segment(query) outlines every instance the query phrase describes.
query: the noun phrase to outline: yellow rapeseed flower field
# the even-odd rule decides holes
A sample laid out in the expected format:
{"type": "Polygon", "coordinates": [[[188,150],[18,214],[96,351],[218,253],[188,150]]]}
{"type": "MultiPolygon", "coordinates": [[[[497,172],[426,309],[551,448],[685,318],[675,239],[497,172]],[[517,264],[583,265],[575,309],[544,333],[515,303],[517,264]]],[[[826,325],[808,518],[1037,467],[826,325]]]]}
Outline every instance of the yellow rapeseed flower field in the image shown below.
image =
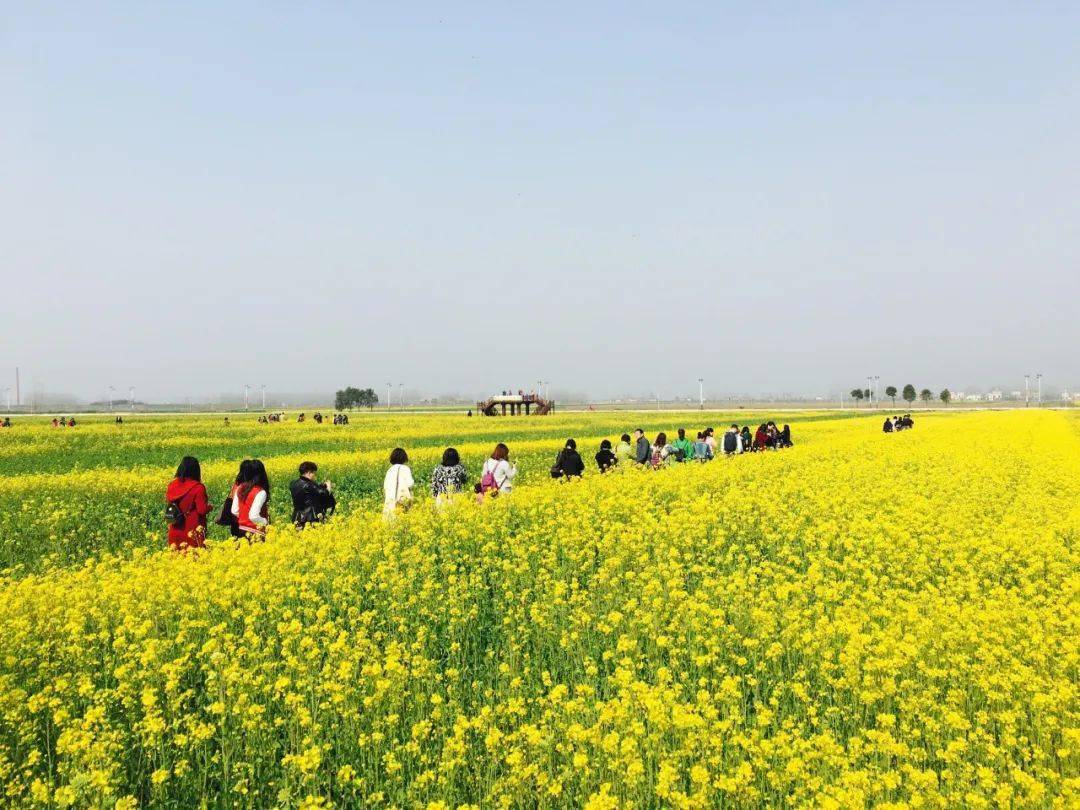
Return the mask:
{"type": "MultiPolygon", "coordinates": [[[[427,498],[387,525],[371,500],[389,446],[427,437],[413,457],[421,478],[447,443],[460,445],[474,475],[492,440],[519,423],[430,417],[365,422],[343,447],[295,425],[307,444],[280,448],[270,474],[282,478],[313,449],[351,475],[360,505],[321,527],[298,532],[278,520],[265,544],[214,543],[199,555],[161,552],[163,532],[133,521],[115,556],[94,547],[96,500],[122,510],[146,494],[158,514],[168,470],[154,467],[186,451],[178,424],[155,421],[110,452],[92,440],[37,431],[23,441],[34,464],[4,454],[5,533],[18,535],[22,523],[49,548],[43,558],[7,535],[9,572],[0,579],[0,799],[4,805],[54,807],[362,807],[1077,807],[1080,801],[1080,420],[1070,413],[1040,412],[920,414],[915,431],[883,436],[876,418],[793,417],[794,449],[558,483],[543,474],[571,428],[583,447],[637,425],[632,415],[561,416],[520,429],[517,456],[529,470],[511,496],[479,504],[466,496],[438,511],[427,498]],[[84,442],[85,462],[78,470],[61,464],[48,442],[84,442]],[[36,510],[46,502],[77,517],[69,524],[36,510]]],[[[206,423],[192,442],[209,449],[217,438],[238,450],[233,456],[204,453],[217,494],[244,453],[244,441],[206,423]]],[[[646,424],[671,428],[698,417],[652,414],[646,424]]]]}

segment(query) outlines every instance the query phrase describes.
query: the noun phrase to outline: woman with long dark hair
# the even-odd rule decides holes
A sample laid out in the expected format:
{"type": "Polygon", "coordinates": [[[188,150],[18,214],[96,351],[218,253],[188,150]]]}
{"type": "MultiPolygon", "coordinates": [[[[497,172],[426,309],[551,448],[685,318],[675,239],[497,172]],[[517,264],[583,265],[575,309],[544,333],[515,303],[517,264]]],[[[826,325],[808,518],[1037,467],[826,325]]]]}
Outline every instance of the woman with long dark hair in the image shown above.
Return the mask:
{"type": "Polygon", "coordinates": [[[205,487],[201,481],[201,469],[197,459],[186,455],[180,462],[174,478],[168,486],[166,494],[167,508],[167,515],[170,519],[168,530],[168,543],[170,547],[179,550],[190,547],[200,548],[205,546],[207,516],[211,508],[205,487]]]}
{"type": "Polygon", "coordinates": [[[246,462],[241,468],[242,480],[235,489],[233,497],[232,514],[236,517],[239,530],[250,539],[264,537],[269,523],[269,498],[270,486],[264,464],[260,460],[254,459],[246,462]]]}

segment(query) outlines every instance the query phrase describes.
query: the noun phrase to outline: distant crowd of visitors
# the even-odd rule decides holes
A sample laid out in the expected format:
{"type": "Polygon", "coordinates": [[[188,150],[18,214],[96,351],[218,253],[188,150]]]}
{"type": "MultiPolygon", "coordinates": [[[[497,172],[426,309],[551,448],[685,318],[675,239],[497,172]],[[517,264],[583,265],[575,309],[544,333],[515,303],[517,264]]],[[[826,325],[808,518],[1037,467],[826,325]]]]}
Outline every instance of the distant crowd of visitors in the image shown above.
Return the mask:
{"type": "Polygon", "coordinates": [[[906,414],[902,416],[885,417],[882,430],[886,433],[896,432],[913,428],[914,422],[910,414],[906,414]]]}

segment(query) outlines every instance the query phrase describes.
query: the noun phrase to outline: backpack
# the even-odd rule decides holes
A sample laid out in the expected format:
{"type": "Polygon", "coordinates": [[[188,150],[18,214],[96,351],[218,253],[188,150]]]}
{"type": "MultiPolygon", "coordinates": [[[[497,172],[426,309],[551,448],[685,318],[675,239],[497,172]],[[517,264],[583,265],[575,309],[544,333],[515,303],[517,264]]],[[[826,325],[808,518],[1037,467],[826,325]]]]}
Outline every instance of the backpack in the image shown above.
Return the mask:
{"type": "Polygon", "coordinates": [[[486,466],[480,480],[480,484],[482,492],[499,491],[500,488],[494,476],[494,470],[497,466],[497,462],[489,471],[486,466]]]}
{"type": "Polygon", "coordinates": [[[169,501],[166,506],[164,512],[164,518],[169,525],[174,528],[183,528],[185,521],[185,514],[179,505],[179,499],[174,501],[169,501]]]}
{"type": "Polygon", "coordinates": [[[725,432],[723,440],[723,449],[725,453],[734,453],[737,449],[737,438],[738,434],[731,432],[725,432]]]}
{"type": "Polygon", "coordinates": [[[164,516],[165,520],[171,527],[179,529],[183,528],[186,520],[186,514],[180,506],[180,501],[192,493],[194,485],[189,490],[176,499],[167,503],[164,512],[164,516]]]}
{"type": "Polygon", "coordinates": [[[550,470],[550,474],[553,479],[557,479],[563,477],[563,471],[562,467],[564,454],[565,451],[560,451],[555,462],[550,470]]]}

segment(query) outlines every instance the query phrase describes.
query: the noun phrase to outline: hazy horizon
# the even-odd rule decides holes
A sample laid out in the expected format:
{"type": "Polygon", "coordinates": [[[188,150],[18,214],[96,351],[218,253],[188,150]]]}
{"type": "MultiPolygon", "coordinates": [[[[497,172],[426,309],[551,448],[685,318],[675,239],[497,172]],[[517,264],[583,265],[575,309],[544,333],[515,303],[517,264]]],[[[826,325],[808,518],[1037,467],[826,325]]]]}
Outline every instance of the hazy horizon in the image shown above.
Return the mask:
{"type": "Polygon", "coordinates": [[[9,9],[0,22],[0,91],[7,125],[0,130],[0,215],[5,227],[5,286],[0,301],[0,390],[22,369],[22,390],[65,391],[86,401],[128,394],[150,401],[204,400],[244,389],[313,392],[404,382],[408,391],[478,394],[550,380],[554,389],[605,399],[634,392],[696,397],[699,376],[710,398],[734,392],[836,394],[879,374],[880,385],[1023,390],[1023,374],[1043,373],[1045,390],[1079,386],[1080,194],[1080,5],[895,6],[845,3],[790,9],[594,5],[367,8],[335,6],[59,4],[45,2],[9,9]]]}

